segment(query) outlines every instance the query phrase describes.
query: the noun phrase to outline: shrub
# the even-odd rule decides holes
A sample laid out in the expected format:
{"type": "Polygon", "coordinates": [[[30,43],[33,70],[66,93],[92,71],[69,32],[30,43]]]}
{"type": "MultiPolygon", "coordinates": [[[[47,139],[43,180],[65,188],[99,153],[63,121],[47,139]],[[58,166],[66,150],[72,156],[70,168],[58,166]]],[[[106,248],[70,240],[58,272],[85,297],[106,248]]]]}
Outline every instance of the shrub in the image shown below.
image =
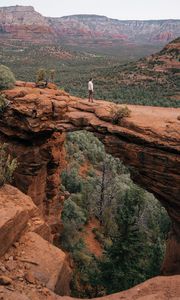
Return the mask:
{"type": "Polygon", "coordinates": [[[12,159],[10,155],[7,152],[7,144],[4,144],[0,146],[0,186],[2,186],[6,183],[10,183],[12,181],[13,175],[14,172],[17,166],[17,161],[16,159],[12,159]]]}
{"type": "Polygon", "coordinates": [[[1,114],[4,110],[6,106],[6,99],[4,95],[2,94],[0,94],[0,112],[1,114]]]}
{"type": "Polygon", "coordinates": [[[79,228],[86,222],[86,218],[85,215],[83,211],[76,203],[71,200],[71,198],[69,198],[64,202],[64,206],[61,217],[62,217],[63,224],[65,225],[66,223],[73,222],[73,225],[77,227],[75,228],[79,228]]]}
{"type": "Polygon", "coordinates": [[[61,175],[62,181],[62,183],[68,192],[72,193],[76,193],[81,192],[82,188],[82,185],[81,178],[78,174],[77,170],[74,168],[70,169],[72,170],[64,170],[61,175]]]}
{"type": "Polygon", "coordinates": [[[56,73],[55,69],[51,69],[49,72],[49,80],[52,82],[54,82],[55,76],[55,71],[56,73]]]}
{"type": "Polygon", "coordinates": [[[13,74],[9,68],[3,65],[0,65],[0,90],[12,88],[14,86],[15,82],[15,78],[13,74]]]}
{"type": "Polygon", "coordinates": [[[37,71],[36,78],[36,82],[38,83],[45,80],[46,76],[46,70],[42,68],[41,68],[37,71]]]}
{"type": "Polygon", "coordinates": [[[121,107],[113,106],[111,109],[111,113],[110,111],[112,118],[112,123],[115,124],[120,124],[121,120],[126,117],[129,117],[130,115],[130,111],[128,107],[127,106],[123,107],[121,107]]]}

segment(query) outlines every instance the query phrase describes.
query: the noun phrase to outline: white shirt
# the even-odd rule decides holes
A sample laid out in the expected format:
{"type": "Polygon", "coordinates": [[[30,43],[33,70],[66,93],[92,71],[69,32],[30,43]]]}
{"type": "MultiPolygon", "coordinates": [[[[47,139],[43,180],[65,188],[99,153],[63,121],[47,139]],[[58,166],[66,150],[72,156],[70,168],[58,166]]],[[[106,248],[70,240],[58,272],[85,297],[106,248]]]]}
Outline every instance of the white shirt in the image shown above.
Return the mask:
{"type": "Polygon", "coordinates": [[[93,85],[92,81],[89,81],[88,84],[88,89],[89,91],[93,91],[93,85]]]}

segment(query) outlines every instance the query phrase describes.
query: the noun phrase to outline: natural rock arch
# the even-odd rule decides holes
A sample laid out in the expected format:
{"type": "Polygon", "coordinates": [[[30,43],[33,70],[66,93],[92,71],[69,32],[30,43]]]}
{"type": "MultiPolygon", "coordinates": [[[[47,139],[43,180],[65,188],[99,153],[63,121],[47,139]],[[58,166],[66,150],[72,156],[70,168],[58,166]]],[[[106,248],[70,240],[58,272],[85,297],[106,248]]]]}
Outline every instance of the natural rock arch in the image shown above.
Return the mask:
{"type": "Polygon", "coordinates": [[[57,199],[59,186],[59,174],[63,166],[63,144],[65,137],[64,132],[84,129],[93,132],[104,144],[108,152],[122,160],[127,165],[132,167],[132,175],[135,181],[156,196],[166,208],[173,224],[172,231],[168,242],[167,251],[162,270],[164,274],[176,274],[180,272],[180,198],[180,123],[179,119],[180,109],[136,106],[129,106],[131,113],[130,118],[124,119],[119,126],[111,124],[111,109],[112,103],[101,101],[90,104],[86,100],[70,96],[63,91],[52,89],[38,89],[32,84],[19,83],[16,89],[4,92],[8,99],[12,102],[0,119],[1,140],[9,143],[11,152],[17,155],[20,161],[19,167],[15,177],[15,183],[22,191],[31,196],[35,203],[43,210],[44,208],[43,201],[47,199],[57,199]]]}

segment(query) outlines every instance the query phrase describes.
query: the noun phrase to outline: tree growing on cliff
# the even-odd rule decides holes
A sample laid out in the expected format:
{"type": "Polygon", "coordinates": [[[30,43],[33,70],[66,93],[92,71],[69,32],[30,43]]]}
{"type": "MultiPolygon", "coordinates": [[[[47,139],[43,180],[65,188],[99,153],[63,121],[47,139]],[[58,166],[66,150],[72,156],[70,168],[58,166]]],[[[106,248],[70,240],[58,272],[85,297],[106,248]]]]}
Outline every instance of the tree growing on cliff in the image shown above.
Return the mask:
{"type": "Polygon", "coordinates": [[[0,186],[4,185],[5,183],[9,183],[12,181],[13,175],[14,172],[17,166],[17,161],[16,159],[12,159],[10,155],[8,153],[7,148],[7,144],[4,144],[0,146],[0,186]]]}
{"type": "Polygon", "coordinates": [[[15,83],[15,78],[11,70],[7,67],[3,65],[0,65],[0,90],[8,89],[13,87],[15,83]]]}

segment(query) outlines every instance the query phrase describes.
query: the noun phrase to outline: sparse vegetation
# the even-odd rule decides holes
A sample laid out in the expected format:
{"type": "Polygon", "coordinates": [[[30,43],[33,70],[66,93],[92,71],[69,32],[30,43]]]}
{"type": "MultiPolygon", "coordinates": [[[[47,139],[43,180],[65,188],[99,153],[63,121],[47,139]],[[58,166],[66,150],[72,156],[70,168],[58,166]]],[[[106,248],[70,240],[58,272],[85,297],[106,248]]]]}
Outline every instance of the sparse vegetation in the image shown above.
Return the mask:
{"type": "Polygon", "coordinates": [[[127,106],[123,107],[114,106],[114,104],[111,109],[111,113],[110,111],[112,118],[112,123],[115,124],[120,124],[123,118],[129,117],[130,115],[130,111],[128,107],[127,106]]]}
{"type": "MultiPolygon", "coordinates": [[[[51,70],[56,69],[56,78],[53,79],[57,85],[73,95],[83,97],[87,97],[87,81],[91,75],[94,79],[94,97],[97,99],[102,99],[120,104],[135,104],[171,107],[180,107],[180,101],[171,97],[178,94],[179,86],[179,80],[177,75],[170,70],[166,73],[153,71],[154,66],[163,66],[162,62],[154,56],[153,61],[147,62],[145,69],[139,65],[146,63],[146,59],[140,59],[139,64],[129,61],[126,55],[117,56],[115,52],[114,55],[96,54],[98,53],[79,52],[72,50],[65,50],[58,46],[42,46],[30,45],[25,43],[21,44],[16,41],[16,47],[10,46],[6,48],[6,51],[0,47],[0,54],[2,58],[2,63],[10,66],[15,73],[17,78],[21,80],[36,81],[35,75],[38,69],[43,68],[47,70],[51,70]],[[26,68],[23,67],[26,63],[26,68]]],[[[144,49],[140,54],[139,52],[138,57],[144,56],[144,49]]],[[[159,55],[164,55],[162,51],[159,55]]]]}
{"type": "Polygon", "coordinates": [[[7,146],[7,144],[3,144],[1,145],[0,146],[0,186],[4,185],[5,183],[9,183],[11,182],[13,178],[13,174],[17,166],[17,160],[12,158],[8,153],[7,146]]]}
{"type": "Polygon", "coordinates": [[[0,65],[0,90],[8,89],[13,87],[15,82],[15,78],[13,74],[9,68],[3,65],[0,65]]]}

